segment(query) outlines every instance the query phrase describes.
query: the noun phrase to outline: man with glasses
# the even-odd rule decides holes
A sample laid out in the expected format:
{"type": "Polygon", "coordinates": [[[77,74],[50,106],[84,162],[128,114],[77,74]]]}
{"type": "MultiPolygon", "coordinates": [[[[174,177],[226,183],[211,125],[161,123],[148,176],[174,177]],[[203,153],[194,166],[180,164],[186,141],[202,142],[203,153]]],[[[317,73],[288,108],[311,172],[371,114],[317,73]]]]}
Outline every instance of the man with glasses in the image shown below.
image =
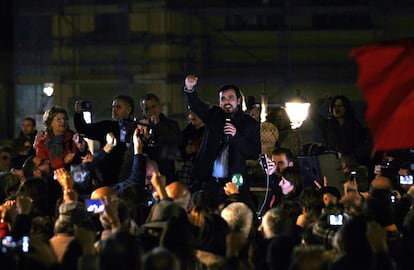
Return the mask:
{"type": "Polygon", "coordinates": [[[27,158],[23,164],[22,168],[23,172],[23,174],[26,179],[32,177],[36,177],[44,179],[53,178],[51,167],[49,161],[38,156],[32,155],[27,158]]]}
{"type": "Polygon", "coordinates": [[[54,171],[53,171],[49,161],[40,157],[35,155],[30,155],[24,162],[22,166],[23,174],[25,179],[36,179],[40,181],[44,181],[46,186],[46,190],[44,190],[47,198],[48,208],[50,213],[54,213],[54,209],[56,205],[57,200],[61,198],[62,190],[58,182],[54,178],[54,171]]]}
{"type": "Polygon", "coordinates": [[[179,145],[181,141],[181,130],[177,122],[169,118],[162,113],[161,112],[161,107],[159,98],[155,94],[149,93],[140,98],[140,106],[142,110],[142,118],[139,122],[149,125],[148,133],[143,137],[144,141],[144,152],[153,160],[158,164],[160,172],[166,177],[168,184],[176,180],[175,161],[179,153],[179,145]]]}
{"type": "Polygon", "coordinates": [[[132,187],[138,191],[137,193],[146,195],[148,204],[151,204],[153,200],[152,196],[153,188],[151,182],[153,172],[158,171],[158,167],[156,162],[148,158],[146,154],[144,154],[143,147],[144,149],[144,144],[141,137],[148,132],[145,126],[138,125],[134,132],[133,137],[133,149],[134,151],[133,162],[130,176],[123,181],[111,186],[111,188],[119,195],[117,196],[122,196],[123,192],[128,188],[132,187]]]}

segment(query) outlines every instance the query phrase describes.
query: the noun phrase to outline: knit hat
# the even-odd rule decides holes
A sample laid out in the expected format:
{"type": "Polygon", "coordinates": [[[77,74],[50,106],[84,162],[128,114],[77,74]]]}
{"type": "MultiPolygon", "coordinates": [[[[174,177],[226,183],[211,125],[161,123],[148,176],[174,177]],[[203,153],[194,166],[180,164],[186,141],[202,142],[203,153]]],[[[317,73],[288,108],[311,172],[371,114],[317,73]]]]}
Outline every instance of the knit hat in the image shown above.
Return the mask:
{"type": "Polygon", "coordinates": [[[84,222],[88,217],[85,208],[84,204],[78,201],[70,201],[72,202],[62,203],[59,207],[59,215],[58,220],[66,221],[67,222],[71,222],[74,224],[79,224],[84,222]]]}
{"type": "Polygon", "coordinates": [[[161,228],[161,229],[165,228],[169,219],[173,217],[188,217],[184,209],[176,203],[172,201],[168,200],[161,200],[153,205],[151,209],[146,222],[141,226],[147,228],[161,228]]]}

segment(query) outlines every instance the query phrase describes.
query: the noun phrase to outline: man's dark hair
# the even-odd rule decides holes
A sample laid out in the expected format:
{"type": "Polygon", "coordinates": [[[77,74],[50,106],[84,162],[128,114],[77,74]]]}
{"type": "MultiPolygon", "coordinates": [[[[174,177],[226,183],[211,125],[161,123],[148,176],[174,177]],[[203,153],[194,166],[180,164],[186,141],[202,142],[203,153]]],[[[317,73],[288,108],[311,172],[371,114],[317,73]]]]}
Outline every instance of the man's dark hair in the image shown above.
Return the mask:
{"type": "Polygon", "coordinates": [[[220,86],[218,90],[218,93],[231,89],[233,89],[236,93],[237,99],[242,98],[240,90],[238,87],[232,84],[227,84],[220,86]]]}
{"type": "Polygon", "coordinates": [[[36,126],[36,122],[34,118],[30,117],[26,117],[22,120],[25,121],[31,121],[33,126],[36,126]]]}
{"type": "Polygon", "coordinates": [[[32,156],[27,157],[22,166],[22,168],[23,174],[25,178],[34,177],[33,172],[37,167],[37,166],[33,161],[33,160],[35,156],[34,155],[30,155],[32,156]]]}
{"type": "Polygon", "coordinates": [[[113,100],[119,99],[120,100],[121,100],[126,103],[130,106],[131,110],[129,117],[131,117],[133,115],[134,111],[134,107],[135,107],[133,98],[131,96],[123,95],[118,95],[113,98],[113,100]]]}
{"type": "Polygon", "coordinates": [[[154,100],[158,103],[160,102],[159,97],[152,93],[147,93],[149,94],[146,94],[140,98],[140,106],[142,107],[144,101],[150,100],[154,100]]]}
{"type": "Polygon", "coordinates": [[[285,148],[275,148],[277,149],[273,150],[272,155],[278,155],[285,154],[288,162],[292,162],[294,161],[294,157],[292,153],[289,149],[285,148]]]}

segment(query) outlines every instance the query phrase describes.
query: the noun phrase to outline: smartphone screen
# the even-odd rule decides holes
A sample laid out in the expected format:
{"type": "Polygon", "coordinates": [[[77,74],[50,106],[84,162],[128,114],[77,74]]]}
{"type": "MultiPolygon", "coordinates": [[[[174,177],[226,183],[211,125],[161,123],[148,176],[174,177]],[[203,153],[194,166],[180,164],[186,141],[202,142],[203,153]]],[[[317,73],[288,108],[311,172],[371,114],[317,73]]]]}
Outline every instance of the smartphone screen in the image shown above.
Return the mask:
{"type": "Polygon", "coordinates": [[[329,218],[328,223],[329,221],[329,225],[336,226],[341,226],[343,223],[343,215],[341,214],[331,214],[327,217],[329,218]]]}
{"type": "Polygon", "coordinates": [[[405,185],[412,185],[413,183],[413,175],[406,175],[404,176],[400,175],[400,184],[405,185]]]}
{"type": "Polygon", "coordinates": [[[27,253],[29,252],[30,248],[29,249],[30,245],[30,240],[29,236],[23,236],[21,240],[21,248],[22,252],[27,253]]]}
{"type": "Polygon", "coordinates": [[[87,212],[92,213],[100,213],[104,211],[105,207],[100,200],[94,200],[88,199],[86,203],[86,208],[87,212]]]}

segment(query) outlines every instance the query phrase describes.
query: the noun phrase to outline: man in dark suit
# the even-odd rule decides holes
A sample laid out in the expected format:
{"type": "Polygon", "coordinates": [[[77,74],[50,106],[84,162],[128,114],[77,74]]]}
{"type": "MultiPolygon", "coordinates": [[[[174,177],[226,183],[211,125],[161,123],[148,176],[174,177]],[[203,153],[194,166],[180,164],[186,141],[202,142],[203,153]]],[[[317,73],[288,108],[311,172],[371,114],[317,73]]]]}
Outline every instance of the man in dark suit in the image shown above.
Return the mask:
{"type": "Polygon", "coordinates": [[[126,151],[132,143],[131,138],[136,126],[133,121],[134,105],[134,101],[132,97],[124,95],[117,95],[112,102],[112,120],[104,120],[94,123],[85,123],[82,112],[91,108],[82,108],[82,101],[76,101],[75,105],[74,124],[78,133],[81,134],[90,139],[99,141],[102,148],[106,143],[106,137],[108,133],[112,133],[116,139],[117,144],[103,161],[97,166],[102,176],[103,185],[111,185],[116,183],[120,180],[127,179],[123,175],[129,175],[131,166],[124,166],[125,154],[126,151]],[[121,173],[124,167],[128,170],[121,173]]]}

